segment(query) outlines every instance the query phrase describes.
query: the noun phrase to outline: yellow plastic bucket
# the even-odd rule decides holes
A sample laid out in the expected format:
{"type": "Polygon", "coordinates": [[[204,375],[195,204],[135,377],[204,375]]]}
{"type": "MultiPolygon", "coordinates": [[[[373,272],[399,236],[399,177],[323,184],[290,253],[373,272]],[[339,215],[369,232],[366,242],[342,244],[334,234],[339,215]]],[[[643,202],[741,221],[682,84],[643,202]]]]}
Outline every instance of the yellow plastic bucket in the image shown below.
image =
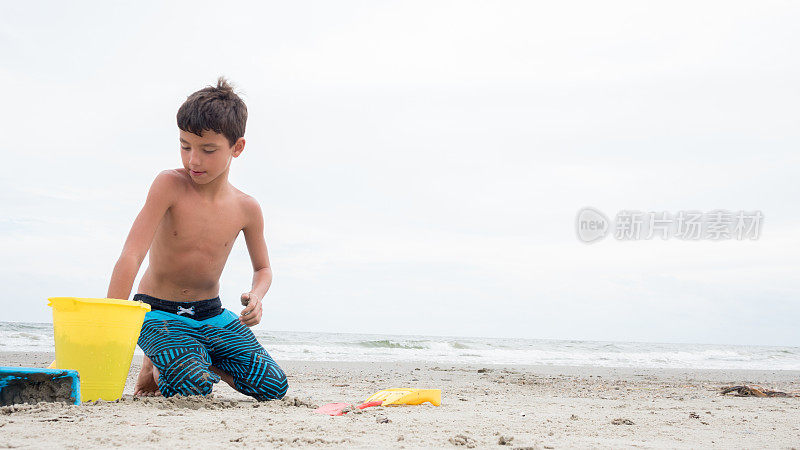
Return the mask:
{"type": "Polygon", "coordinates": [[[150,305],[140,302],[116,299],[105,299],[62,297],[49,298],[49,304],[53,309],[53,319],[57,369],[76,369],[80,373],[81,401],[92,401],[100,399],[112,401],[121,397],[130,367],[134,350],[141,330],[145,313],[150,311],[150,305]]]}

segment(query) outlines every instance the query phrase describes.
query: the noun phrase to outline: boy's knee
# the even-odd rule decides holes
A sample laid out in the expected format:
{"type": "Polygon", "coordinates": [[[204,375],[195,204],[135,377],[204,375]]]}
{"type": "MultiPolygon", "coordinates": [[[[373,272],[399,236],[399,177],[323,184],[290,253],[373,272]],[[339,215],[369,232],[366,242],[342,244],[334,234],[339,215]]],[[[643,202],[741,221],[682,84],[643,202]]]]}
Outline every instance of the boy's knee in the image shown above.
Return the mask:
{"type": "Polygon", "coordinates": [[[288,391],[288,383],[285,378],[283,380],[277,383],[262,383],[258,392],[257,392],[252,396],[261,401],[272,400],[279,400],[283,398],[288,391]]]}
{"type": "Polygon", "coordinates": [[[201,395],[205,396],[211,394],[214,382],[210,380],[210,373],[207,371],[199,373],[193,378],[186,380],[173,387],[177,395],[182,395],[186,396],[193,395],[201,395]]]}
{"type": "Polygon", "coordinates": [[[159,389],[165,397],[170,397],[174,395],[181,395],[185,396],[194,395],[207,395],[211,393],[215,382],[219,381],[219,377],[208,369],[202,362],[196,359],[186,359],[173,365],[161,372],[159,380],[159,389]]]}
{"type": "Polygon", "coordinates": [[[285,396],[288,391],[288,382],[284,375],[281,387],[276,393],[276,395],[275,399],[281,399],[285,396]]]}
{"type": "Polygon", "coordinates": [[[250,392],[243,392],[261,401],[282,399],[286,394],[288,390],[288,381],[283,371],[278,368],[274,371],[268,371],[262,378],[252,385],[250,392]],[[273,372],[271,375],[269,372],[273,372]]]}

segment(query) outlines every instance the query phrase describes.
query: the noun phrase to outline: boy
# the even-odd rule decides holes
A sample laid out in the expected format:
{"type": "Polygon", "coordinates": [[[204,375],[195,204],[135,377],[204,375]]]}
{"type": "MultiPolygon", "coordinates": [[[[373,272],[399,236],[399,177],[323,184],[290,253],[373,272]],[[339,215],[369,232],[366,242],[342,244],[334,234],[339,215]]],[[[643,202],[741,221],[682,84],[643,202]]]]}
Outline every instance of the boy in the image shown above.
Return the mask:
{"type": "Polygon", "coordinates": [[[281,399],[289,388],[285,374],[258,342],[249,328],[259,323],[262,315],[262,299],[270,287],[272,275],[263,233],[263,217],[258,201],[233,187],[228,181],[230,162],[241,154],[245,145],[244,135],[248,108],[221,76],[216,87],[210,86],[190,95],[177,113],[183,168],[163,171],[154,180],[144,206],[132,225],[121,255],[114,268],[107,294],[108,298],[127,299],[142,261],[149,250],[149,264],[133,299],[151,304],[152,311],[146,314],[138,343],[146,355],[133,395],[207,395],[221,378],[237,390],[258,400],[281,399]],[[242,303],[247,305],[239,316],[222,308],[219,296],[219,279],[232,246],[240,231],[243,232],[254,270],[252,289],[241,296],[242,303]]]}

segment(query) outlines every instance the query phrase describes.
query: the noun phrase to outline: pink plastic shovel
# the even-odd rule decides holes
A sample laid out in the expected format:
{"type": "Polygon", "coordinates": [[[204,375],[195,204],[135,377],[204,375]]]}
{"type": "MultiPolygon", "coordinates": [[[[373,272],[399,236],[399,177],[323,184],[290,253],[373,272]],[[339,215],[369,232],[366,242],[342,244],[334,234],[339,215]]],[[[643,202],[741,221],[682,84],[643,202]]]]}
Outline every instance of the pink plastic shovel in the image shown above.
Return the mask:
{"type": "MultiPolygon", "coordinates": [[[[315,413],[331,415],[332,416],[340,416],[346,413],[344,410],[353,406],[352,404],[348,403],[329,403],[318,408],[314,411],[315,413]]],[[[364,409],[368,407],[379,406],[384,402],[380,401],[373,401],[354,406],[359,409],[364,409]]]]}

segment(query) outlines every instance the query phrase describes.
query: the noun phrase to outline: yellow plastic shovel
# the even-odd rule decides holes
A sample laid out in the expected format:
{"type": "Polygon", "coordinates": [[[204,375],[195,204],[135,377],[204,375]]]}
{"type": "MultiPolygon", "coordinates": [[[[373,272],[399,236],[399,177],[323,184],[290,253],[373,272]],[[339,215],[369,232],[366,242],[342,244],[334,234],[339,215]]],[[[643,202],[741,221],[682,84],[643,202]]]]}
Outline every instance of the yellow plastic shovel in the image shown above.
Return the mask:
{"type": "Polygon", "coordinates": [[[382,401],[382,406],[406,404],[404,405],[418,405],[428,401],[435,406],[441,406],[441,389],[422,389],[400,388],[383,389],[377,392],[365,400],[365,402],[382,401]]]}

